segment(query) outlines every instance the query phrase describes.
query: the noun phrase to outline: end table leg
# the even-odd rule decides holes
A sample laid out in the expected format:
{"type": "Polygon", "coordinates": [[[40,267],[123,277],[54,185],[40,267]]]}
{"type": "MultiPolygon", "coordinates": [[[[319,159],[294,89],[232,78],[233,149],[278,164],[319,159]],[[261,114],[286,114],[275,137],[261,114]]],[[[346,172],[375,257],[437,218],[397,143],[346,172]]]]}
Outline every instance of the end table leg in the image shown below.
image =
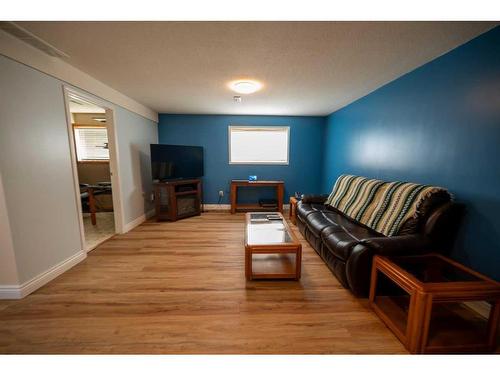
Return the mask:
{"type": "Polygon", "coordinates": [[[248,281],[252,280],[252,254],[250,249],[246,248],[245,251],[245,276],[248,281]]]}
{"type": "Polygon", "coordinates": [[[230,203],[231,210],[231,214],[235,214],[236,212],[237,193],[237,187],[235,184],[231,184],[230,193],[230,199],[231,205],[230,203]]]}
{"type": "Polygon", "coordinates": [[[497,332],[500,315],[500,301],[497,301],[491,308],[488,323],[488,345],[491,352],[495,350],[496,346],[497,332]]]}
{"type": "Polygon", "coordinates": [[[283,203],[284,189],[283,184],[278,184],[278,185],[276,188],[277,192],[278,210],[281,213],[283,213],[283,203]]]}
{"type": "Polygon", "coordinates": [[[95,203],[94,192],[93,188],[89,188],[87,189],[88,195],[89,206],[90,210],[91,220],[92,225],[96,226],[96,210],[95,203]]]}

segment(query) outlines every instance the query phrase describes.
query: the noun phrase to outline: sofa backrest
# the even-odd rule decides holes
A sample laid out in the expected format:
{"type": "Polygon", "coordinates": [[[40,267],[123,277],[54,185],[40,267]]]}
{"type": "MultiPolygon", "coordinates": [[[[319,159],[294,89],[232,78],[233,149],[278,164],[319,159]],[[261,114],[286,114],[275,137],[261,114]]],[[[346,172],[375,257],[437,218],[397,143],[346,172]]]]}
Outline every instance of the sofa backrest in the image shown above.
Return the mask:
{"type": "Polygon", "coordinates": [[[375,206],[371,203],[380,199],[380,188],[386,183],[383,181],[352,175],[341,175],[337,180],[325,204],[332,206],[350,217],[360,222],[365,221],[370,216],[375,206]]]}
{"type": "Polygon", "coordinates": [[[325,203],[335,208],[355,220],[387,236],[391,236],[399,234],[407,234],[416,232],[425,218],[429,216],[433,208],[437,206],[451,200],[451,196],[445,189],[438,187],[405,182],[388,182],[359,176],[347,175],[341,175],[337,180],[330,195],[325,203]]]}

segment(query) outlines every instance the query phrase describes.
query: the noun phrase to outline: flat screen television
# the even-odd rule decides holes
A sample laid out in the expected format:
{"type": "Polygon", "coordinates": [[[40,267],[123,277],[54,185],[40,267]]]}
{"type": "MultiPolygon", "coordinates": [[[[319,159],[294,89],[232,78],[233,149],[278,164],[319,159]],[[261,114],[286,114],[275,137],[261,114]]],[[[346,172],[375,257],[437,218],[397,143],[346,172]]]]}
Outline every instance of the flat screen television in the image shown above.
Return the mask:
{"type": "Polygon", "coordinates": [[[161,180],[184,179],[195,178],[202,177],[204,172],[203,147],[197,146],[163,145],[164,144],[150,144],[152,176],[154,180],[161,180]]]}

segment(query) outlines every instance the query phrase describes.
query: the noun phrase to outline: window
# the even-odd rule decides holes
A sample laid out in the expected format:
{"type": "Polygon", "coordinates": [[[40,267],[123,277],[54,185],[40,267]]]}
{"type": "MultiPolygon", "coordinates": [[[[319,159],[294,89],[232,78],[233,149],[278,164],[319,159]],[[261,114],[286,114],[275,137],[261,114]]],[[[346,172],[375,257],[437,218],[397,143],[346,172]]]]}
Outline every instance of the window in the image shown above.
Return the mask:
{"type": "Polygon", "coordinates": [[[288,164],[289,148],[289,127],[261,127],[229,126],[229,164],[288,164]]]}
{"type": "Polygon", "coordinates": [[[79,161],[109,161],[109,153],[107,131],[106,127],[75,127],[74,131],[77,159],[79,161]]]}

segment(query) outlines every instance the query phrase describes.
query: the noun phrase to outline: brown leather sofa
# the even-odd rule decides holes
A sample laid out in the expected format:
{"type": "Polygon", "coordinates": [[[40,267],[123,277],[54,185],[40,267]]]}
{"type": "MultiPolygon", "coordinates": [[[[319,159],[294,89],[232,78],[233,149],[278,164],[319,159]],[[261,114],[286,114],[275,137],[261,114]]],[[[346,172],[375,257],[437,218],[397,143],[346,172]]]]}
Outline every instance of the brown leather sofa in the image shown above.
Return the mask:
{"type": "Polygon", "coordinates": [[[409,233],[387,237],[352,219],[333,207],[324,204],[328,196],[324,195],[320,196],[304,195],[297,206],[297,226],[302,234],[325,262],[344,287],[350,289],[357,296],[367,296],[369,291],[372,259],[375,254],[386,255],[409,255],[428,252],[435,252],[446,253],[450,250],[463,213],[463,206],[452,201],[449,201],[432,208],[430,212],[415,229],[414,233],[409,233]]]}

